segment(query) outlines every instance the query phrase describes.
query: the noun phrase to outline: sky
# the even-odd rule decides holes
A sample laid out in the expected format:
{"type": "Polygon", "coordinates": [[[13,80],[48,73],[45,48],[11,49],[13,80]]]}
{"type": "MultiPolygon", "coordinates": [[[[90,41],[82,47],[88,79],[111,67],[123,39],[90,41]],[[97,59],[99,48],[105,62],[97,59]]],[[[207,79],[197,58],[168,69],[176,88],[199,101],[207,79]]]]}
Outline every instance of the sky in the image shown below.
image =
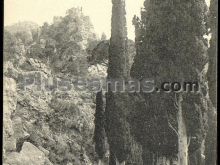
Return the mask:
{"type": "MultiPolygon", "coordinates": [[[[94,26],[96,32],[100,37],[103,32],[110,38],[111,26],[111,11],[112,7],[111,0],[5,0],[4,14],[4,25],[11,25],[18,22],[27,21],[31,21],[36,23],[41,26],[45,22],[52,23],[54,16],[65,16],[66,10],[67,10],[73,7],[83,7],[83,14],[90,16],[91,21],[94,26]]],[[[132,19],[135,14],[140,16],[140,10],[143,5],[144,0],[126,0],[127,21],[128,33],[128,38],[134,39],[134,28],[132,24],[132,19]]]]}

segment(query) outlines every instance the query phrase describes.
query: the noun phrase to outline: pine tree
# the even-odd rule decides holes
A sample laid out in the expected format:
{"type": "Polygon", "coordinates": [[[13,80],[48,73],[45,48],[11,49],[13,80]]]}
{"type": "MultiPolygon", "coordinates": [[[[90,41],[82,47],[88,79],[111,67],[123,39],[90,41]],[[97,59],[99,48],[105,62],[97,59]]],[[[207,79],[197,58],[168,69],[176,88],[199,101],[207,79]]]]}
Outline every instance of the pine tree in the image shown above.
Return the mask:
{"type": "Polygon", "coordinates": [[[101,91],[97,93],[96,98],[96,107],[95,120],[94,124],[95,123],[94,139],[95,145],[95,150],[98,156],[99,161],[99,165],[101,165],[106,152],[105,141],[105,128],[104,130],[105,120],[104,111],[103,102],[102,91],[101,91]]]}
{"type": "Polygon", "coordinates": [[[140,94],[144,101],[139,100],[139,103],[135,103],[134,110],[136,113],[133,125],[136,131],[137,137],[142,144],[146,158],[144,164],[155,162],[159,163],[162,159],[164,165],[166,161],[172,161],[178,153],[180,165],[188,165],[188,159],[187,154],[192,155],[198,150],[200,150],[206,134],[206,96],[207,90],[205,85],[206,81],[202,78],[204,68],[207,61],[206,51],[207,49],[207,41],[202,37],[207,33],[206,20],[206,4],[204,0],[198,2],[197,0],[187,1],[161,0],[156,1],[150,0],[146,0],[142,12],[140,21],[135,17],[133,21],[136,26],[136,46],[137,52],[131,72],[131,76],[140,80],[152,77],[155,81],[155,86],[159,87],[164,82],[199,82],[202,90],[197,93],[175,93],[155,92],[147,94],[146,93],[140,94]]]}

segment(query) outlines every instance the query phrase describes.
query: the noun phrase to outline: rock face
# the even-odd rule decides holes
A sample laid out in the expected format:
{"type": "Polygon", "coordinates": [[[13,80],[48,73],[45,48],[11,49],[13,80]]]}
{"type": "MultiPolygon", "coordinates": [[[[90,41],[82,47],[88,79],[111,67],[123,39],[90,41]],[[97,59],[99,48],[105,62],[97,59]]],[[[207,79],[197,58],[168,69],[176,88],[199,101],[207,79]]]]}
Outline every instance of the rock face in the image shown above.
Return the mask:
{"type": "Polygon", "coordinates": [[[52,165],[52,164],[48,159],[45,154],[41,151],[35,146],[32,144],[28,142],[25,142],[23,145],[22,149],[20,153],[14,152],[10,153],[7,157],[6,162],[11,165],[52,165]]]}
{"type": "MultiPolygon", "coordinates": [[[[4,153],[3,162],[8,165],[65,165],[69,164],[76,165],[91,165],[95,163],[95,153],[92,139],[94,130],[95,93],[86,87],[83,90],[75,86],[75,82],[79,79],[80,75],[76,76],[73,72],[70,74],[57,69],[56,73],[53,68],[55,64],[39,58],[42,49],[45,55],[50,51],[43,47],[30,55],[31,45],[36,44],[35,35],[34,31],[32,35],[34,41],[30,40],[28,36],[22,36],[24,40],[19,39],[20,35],[16,36],[12,44],[12,37],[8,39],[4,48],[4,56],[11,58],[5,58],[4,65],[4,116],[3,149],[4,153]],[[63,81],[70,82],[71,89],[66,90],[61,87],[56,87],[54,81],[59,82],[63,81]]],[[[70,40],[71,38],[77,45],[85,45],[93,36],[93,32],[88,31],[93,28],[88,23],[80,29],[79,35],[83,35],[79,41],[75,38],[67,37],[66,42],[70,42],[69,47],[64,53],[60,53],[60,49],[51,51],[51,60],[56,56],[62,56],[63,60],[56,60],[66,64],[68,51],[70,48],[74,56],[77,49],[70,40]]],[[[88,78],[99,77],[106,77],[106,67],[97,70],[93,66],[84,70],[88,73],[88,78]]],[[[76,12],[82,12],[74,9],[69,10],[68,23],[73,26],[71,23],[75,17],[76,12]]],[[[62,29],[59,19],[56,19],[52,27],[62,29]]],[[[13,28],[7,27],[8,34],[14,36],[13,28]]],[[[83,22],[89,22],[89,19],[83,15],[83,22]]],[[[71,66],[76,64],[70,60],[68,64],[71,66]]],[[[81,46],[82,52],[86,52],[85,48],[81,46]]],[[[49,41],[48,36],[44,36],[45,40],[49,41]]],[[[79,53],[78,56],[86,56],[79,53]]],[[[22,29],[23,25],[18,24],[22,29]]],[[[65,31],[62,36],[65,38],[65,31]]],[[[75,18],[82,19],[80,16],[75,18]]],[[[76,63],[81,64],[78,60],[76,63]]],[[[82,23],[82,20],[77,21],[82,23]]],[[[70,27],[69,30],[74,29],[70,27]]],[[[58,47],[62,45],[55,45],[58,47]]],[[[62,69],[66,69],[64,66],[62,69]]]]}
{"type": "Polygon", "coordinates": [[[4,143],[3,150],[4,152],[15,151],[16,149],[16,140],[13,135],[14,135],[13,125],[12,123],[11,116],[13,112],[14,112],[16,108],[17,96],[16,87],[16,83],[14,79],[10,78],[4,77],[4,89],[3,94],[4,96],[3,101],[4,99],[3,109],[4,107],[3,116],[4,116],[3,121],[3,137],[4,143]]]}
{"type": "MultiPolygon", "coordinates": [[[[26,138],[30,135],[22,129],[22,121],[20,117],[18,116],[14,117],[12,116],[16,113],[17,107],[18,93],[17,84],[15,79],[4,76],[4,92],[3,90],[4,98],[4,102],[3,109],[4,107],[3,115],[4,113],[3,124],[3,139],[4,143],[3,149],[4,153],[4,157],[3,159],[6,164],[11,165],[50,165],[52,164],[48,159],[44,153],[35,146],[32,144],[28,142],[24,142],[24,143],[20,152],[18,154],[17,150],[19,139],[24,138],[22,139],[26,138]]],[[[15,77],[17,76],[13,76],[11,77],[15,77]]]]}
{"type": "MultiPolygon", "coordinates": [[[[5,162],[9,164],[34,164],[30,162],[37,162],[38,165],[45,164],[50,159],[53,164],[65,164],[67,159],[70,163],[75,161],[77,165],[86,164],[91,164],[94,158],[94,151],[92,143],[92,137],[94,126],[93,122],[94,118],[94,111],[95,105],[93,101],[93,94],[87,89],[81,91],[74,87],[69,91],[50,90],[44,86],[39,90],[36,84],[23,87],[22,85],[24,78],[30,79],[34,77],[36,82],[42,81],[46,82],[53,78],[59,80],[66,78],[64,74],[55,75],[51,73],[51,70],[44,64],[35,59],[29,58],[26,62],[32,67],[33,71],[26,70],[19,68],[15,68],[10,62],[6,62],[4,84],[4,140],[5,162]],[[29,155],[37,155],[42,158],[39,162],[37,158],[29,155]]],[[[94,71],[93,76],[97,73],[94,71]]]]}

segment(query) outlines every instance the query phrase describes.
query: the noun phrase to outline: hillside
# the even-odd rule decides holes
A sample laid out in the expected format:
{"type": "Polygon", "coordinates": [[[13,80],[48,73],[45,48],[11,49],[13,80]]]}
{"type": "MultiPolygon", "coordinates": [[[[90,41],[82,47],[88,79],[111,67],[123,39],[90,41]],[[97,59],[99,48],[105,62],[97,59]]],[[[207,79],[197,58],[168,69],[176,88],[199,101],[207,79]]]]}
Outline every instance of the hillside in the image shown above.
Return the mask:
{"type": "Polygon", "coordinates": [[[71,8],[65,17],[55,17],[54,23],[50,25],[46,24],[40,27],[33,23],[27,22],[21,22],[5,28],[4,59],[4,157],[4,163],[8,165],[16,164],[17,165],[47,165],[52,164],[56,165],[60,164],[65,165],[87,165],[94,164],[96,157],[92,141],[94,129],[95,93],[86,87],[83,91],[74,86],[74,81],[86,76],[91,78],[105,76],[106,72],[106,67],[98,66],[91,66],[87,61],[87,56],[89,56],[86,51],[89,42],[99,42],[96,37],[88,16],[84,16],[78,8],[71,8]],[[64,90],[53,86],[53,79],[62,83],[63,80],[70,80],[71,90],[64,90]],[[29,84],[24,84],[26,79],[30,80],[29,84]],[[41,90],[38,85],[42,85],[41,90]],[[32,79],[35,83],[31,84],[32,79]]]}

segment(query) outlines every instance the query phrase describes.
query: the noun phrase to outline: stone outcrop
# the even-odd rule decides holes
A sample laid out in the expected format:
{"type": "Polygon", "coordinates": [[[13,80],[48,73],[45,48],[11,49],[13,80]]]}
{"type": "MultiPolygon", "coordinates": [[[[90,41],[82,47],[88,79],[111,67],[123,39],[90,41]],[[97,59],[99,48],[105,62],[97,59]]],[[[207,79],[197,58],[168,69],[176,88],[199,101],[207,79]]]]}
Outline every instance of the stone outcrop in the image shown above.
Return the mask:
{"type": "Polygon", "coordinates": [[[83,15],[81,9],[72,8],[64,19],[68,19],[66,25],[63,17],[57,18],[51,28],[44,27],[47,31],[53,31],[55,27],[57,33],[64,27],[68,26],[68,36],[66,30],[61,38],[66,38],[65,43],[57,38],[55,46],[53,36],[49,36],[47,32],[44,35],[42,31],[43,27],[39,27],[33,24],[25,23],[16,24],[10,27],[5,27],[5,35],[4,56],[4,87],[4,130],[3,149],[4,153],[3,162],[7,165],[48,165],[52,164],[57,165],[72,165],[91,165],[95,163],[95,155],[93,143],[95,101],[95,93],[86,87],[82,90],[73,84],[82,76],[90,79],[102,77],[106,78],[106,67],[87,67],[86,54],[86,47],[88,43],[96,38],[88,16],[83,15]],[[69,81],[72,89],[66,90],[59,89],[54,86],[54,80],[60,81],[62,80],[69,81]],[[77,75],[69,70],[72,68],[81,70],[81,64],[84,70],[88,75],[80,73],[77,75]],[[76,60],[68,55],[83,57],[84,61],[76,60]],[[78,30],[76,34],[74,31],[74,27],[78,30]],[[56,64],[63,64],[60,68],[56,64]],[[27,29],[27,33],[21,33],[27,29]],[[56,58],[58,55],[62,59],[56,58]],[[24,40],[19,38],[23,36],[24,40]],[[53,69],[56,66],[58,70],[53,69]],[[43,58],[44,54],[47,57],[43,58]]]}
{"type": "Polygon", "coordinates": [[[7,164],[12,165],[52,165],[52,164],[48,159],[45,154],[41,151],[35,146],[32,144],[28,142],[25,142],[23,145],[22,149],[20,153],[16,152],[9,153],[6,160],[7,164]]]}
{"type": "Polygon", "coordinates": [[[4,108],[3,115],[4,116],[3,121],[3,138],[4,142],[3,151],[4,153],[17,150],[16,149],[16,140],[13,135],[14,135],[13,125],[12,122],[11,117],[16,108],[17,99],[16,84],[15,80],[11,78],[4,77],[4,89],[3,93],[4,97],[3,98],[4,102],[3,107],[4,108]]]}
{"type": "MultiPolygon", "coordinates": [[[[17,65],[12,61],[5,62],[4,67],[4,163],[8,165],[35,165],[65,164],[66,160],[74,165],[86,165],[93,164],[95,155],[92,140],[94,128],[94,115],[95,105],[94,101],[95,95],[88,88],[82,91],[78,89],[71,83],[72,87],[70,91],[49,90],[43,87],[40,91],[37,85],[28,85],[24,87],[24,78],[30,79],[34,77],[38,81],[39,75],[43,83],[49,81],[53,78],[59,80],[65,79],[72,80],[76,80],[76,77],[61,73],[56,74],[52,72],[48,64],[33,58],[28,58],[23,54],[23,62],[17,65]]],[[[99,70],[92,66],[88,69],[89,77],[105,77],[106,73],[106,68],[101,67],[99,70]]]]}

